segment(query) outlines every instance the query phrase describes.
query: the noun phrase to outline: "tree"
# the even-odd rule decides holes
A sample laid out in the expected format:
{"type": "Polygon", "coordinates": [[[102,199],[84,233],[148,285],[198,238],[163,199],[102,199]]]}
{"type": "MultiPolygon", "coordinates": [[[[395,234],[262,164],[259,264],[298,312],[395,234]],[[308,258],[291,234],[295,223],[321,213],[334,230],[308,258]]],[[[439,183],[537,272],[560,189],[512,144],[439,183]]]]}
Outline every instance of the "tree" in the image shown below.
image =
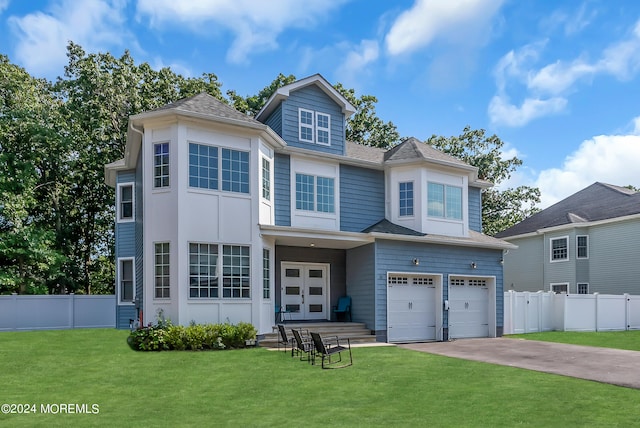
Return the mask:
{"type": "MultiPolygon", "coordinates": [[[[511,177],[511,173],[523,164],[516,156],[509,159],[503,159],[501,150],[504,145],[503,141],[494,134],[487,137],[484,129],[473,130],[467,125],[460,136],[445,137],[432,135],[426,142],[436,148],[478,168],[478,178],[489,181],[497,185],[511,177]]],[[[536,204],[540,202],[540,193],[539,189],[526,186],[520,186],[514,189],[499,190],[495,188],[485,189],[483,193],[482,216],[483,232],[489,235],[493,235],[512,226],[538,211],[536,204]]]]}
{"type": "Polygon", "coordinates": [[[261,90],[256,95],[244,97],[240,96],[233,90],[228,90],[226,95],[230,98],[232,106],[237,110],[251,116],[255,116],[262,108],[277,89],[292,83],[296,81],[296,77],[293,75],[286,76],[280,72],[277,77],[268,85],[261,90]]]}

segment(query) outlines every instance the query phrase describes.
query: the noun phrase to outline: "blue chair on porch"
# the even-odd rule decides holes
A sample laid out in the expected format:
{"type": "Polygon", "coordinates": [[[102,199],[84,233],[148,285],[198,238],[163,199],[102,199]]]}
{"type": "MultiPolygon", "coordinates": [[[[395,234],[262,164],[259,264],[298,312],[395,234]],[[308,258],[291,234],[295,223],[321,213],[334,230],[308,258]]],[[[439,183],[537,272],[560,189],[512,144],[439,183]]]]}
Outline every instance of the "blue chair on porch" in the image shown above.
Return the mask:
{"type": "Polygon", "coordinates": [[[336,316],[336,322],[340,314],[342,314],[342,318],[346,321],[348,316],[348,321],[352,321],[351,314],[351,296],[344,296],[339,298],[337,306],[334,306],[333,312],[336,316]]]}

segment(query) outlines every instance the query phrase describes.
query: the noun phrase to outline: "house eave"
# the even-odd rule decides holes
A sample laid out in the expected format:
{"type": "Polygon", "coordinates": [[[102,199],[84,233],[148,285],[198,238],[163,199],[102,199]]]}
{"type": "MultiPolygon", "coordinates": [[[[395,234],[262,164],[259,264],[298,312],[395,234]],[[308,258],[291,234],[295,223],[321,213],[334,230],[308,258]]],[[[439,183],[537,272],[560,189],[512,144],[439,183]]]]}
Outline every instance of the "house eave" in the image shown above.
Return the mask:
{"type": "MultiPolygon", "coordinates": [[[[341,164],[345,164],[364,167],[374,169],[383,170],[384,168],[382,163],[374,161],[369,161],[356,158],[328,153],[322,153],[322,158],[334,160],[341,164]]],[[[290,146],[275,151],[282,154],[296,155],[316,159],[318,158],[318,152],[313,150],[290,146]]]]}
{"type": "Polygon", "coordinates": [[[349,249],[375,242],[374,239],[368,234],[353,232],[336,231],[304,228],[299,228],[287,226],[280,226],[259,224],[262,237],[271,237],[275,239],[277,245],[292,246],[315,248],[326,248],[349,249]]]}
{"type": "Polygon", "coordinates": [[[449,236],[428,234],[423,236],[416,236],[392,234],[373,232],[369,234],[377,239],[401,241],[407,241],[421,243],[426,243],[442,245],[459,246],[490,249],[505,250],[509,250],[518,248],[518,246],[505,241],[494,238],[491,238],[491,242],[483,242],[472,238],[454,237],[449,236]]]}

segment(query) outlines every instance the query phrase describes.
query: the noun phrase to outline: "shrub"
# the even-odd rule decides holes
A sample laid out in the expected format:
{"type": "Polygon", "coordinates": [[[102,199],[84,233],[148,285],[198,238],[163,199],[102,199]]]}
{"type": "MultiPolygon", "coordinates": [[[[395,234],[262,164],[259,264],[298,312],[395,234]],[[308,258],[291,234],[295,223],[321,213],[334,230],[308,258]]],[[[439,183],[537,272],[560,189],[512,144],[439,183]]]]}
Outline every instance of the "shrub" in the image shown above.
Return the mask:
{"type": "Polygon", "coordinates": [[[221,324],[196,324],[192,322],[188,327],[172,325],[170,321],[162,321],[155,325],[139,328],[131,332],[127,340],[130,347],[135,350],[146,351],[177,350],[210,350],[244,348],[247,340],[255,340],[257,332],[252,324],[242,322],[236,325],[227,323],[221,324]]]}

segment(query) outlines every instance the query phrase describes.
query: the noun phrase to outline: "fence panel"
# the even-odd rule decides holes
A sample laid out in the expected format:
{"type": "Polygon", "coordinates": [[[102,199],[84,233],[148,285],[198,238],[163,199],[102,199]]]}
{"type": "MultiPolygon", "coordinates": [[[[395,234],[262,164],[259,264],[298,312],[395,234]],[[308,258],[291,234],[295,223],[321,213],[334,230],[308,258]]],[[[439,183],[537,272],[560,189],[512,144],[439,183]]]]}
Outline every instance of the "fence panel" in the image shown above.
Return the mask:
{"type": "Polygon", "coordinates": [[[604,295],[596,294],[597,307],[596,320],[596,331],[611,331],[626,330],[626,296],[622,295],[604,295]]]}
{"type": "Polygon", "coordinates": [[[566,295],[565,306],[565,320],[564,331],[596,331],[596,300],[594,295],[566,295]]]}
{"type": "Polygon", "coordinates": [[[115,311],[116,301],[114,295],[86,295],[77,296],[73,294],[67,295],[13,295],[0,297],[0,331],[86,328],[109,327],[115,327],[115,311]]]}
{"type": "Polygon", "coordinates": [[[640,296],[636,295],[625,295],[627,298],[627,329],[634,330],[640,329],[640,296]]]}

